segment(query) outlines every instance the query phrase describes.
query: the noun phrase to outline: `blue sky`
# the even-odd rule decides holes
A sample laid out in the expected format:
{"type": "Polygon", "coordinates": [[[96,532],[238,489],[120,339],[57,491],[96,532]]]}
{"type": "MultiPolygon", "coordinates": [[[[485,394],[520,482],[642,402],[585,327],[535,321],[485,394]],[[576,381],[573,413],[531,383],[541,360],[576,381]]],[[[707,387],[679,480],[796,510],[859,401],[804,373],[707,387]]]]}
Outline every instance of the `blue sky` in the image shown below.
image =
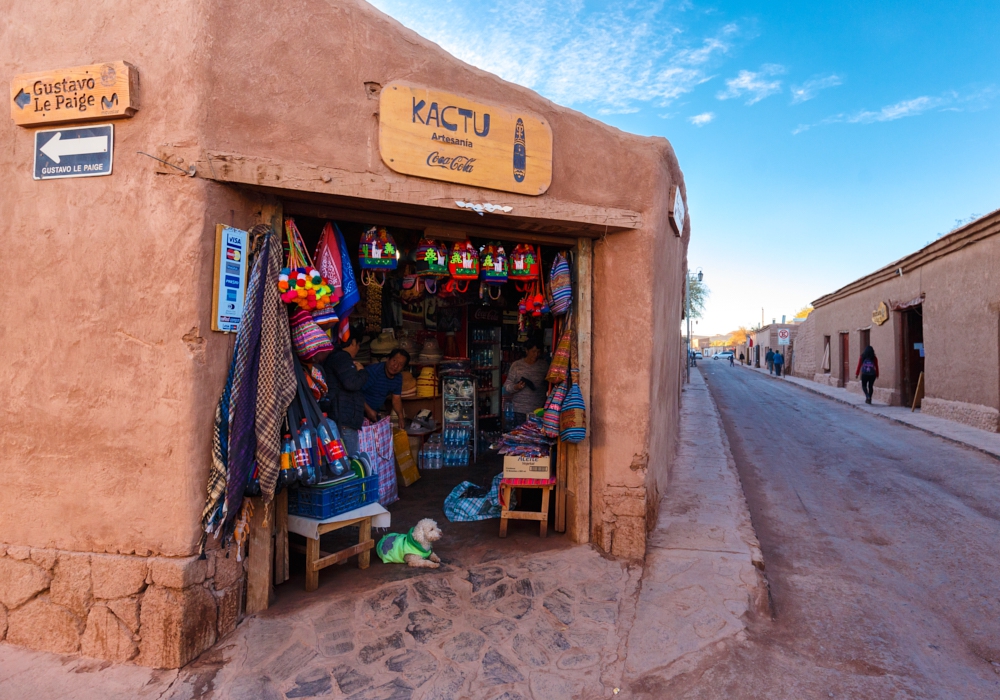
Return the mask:
{"type": "Polygon", "coordinates": [[[1000,2],[714,2],[599,3],[580,0],[489,0],[485,2],[374,0],[377,7],[465,61],[627,131],[669,138],[685,173],[692,226],[689,266],[702,268],[712,295],[697,334],[721,333],[760,322],[791,315],[817,297],[933,241],[961,220],[1000,208],[1000,40],[1000,2]]]}

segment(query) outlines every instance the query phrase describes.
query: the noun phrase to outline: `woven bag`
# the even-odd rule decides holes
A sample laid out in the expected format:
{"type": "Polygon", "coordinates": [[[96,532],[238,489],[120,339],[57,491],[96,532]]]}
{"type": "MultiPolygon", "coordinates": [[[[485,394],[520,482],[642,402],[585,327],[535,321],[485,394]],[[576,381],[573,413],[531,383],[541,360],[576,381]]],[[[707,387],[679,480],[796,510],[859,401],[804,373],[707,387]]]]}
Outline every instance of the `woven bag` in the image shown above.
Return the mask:
{"type": "Polygon", "coordinates": [[[581,392],[577,383],[571,383],[570,387],[562,404],[559,416],[559,438],[564,442],[577,443],[583,441],[586,436],[586,426],[585,403],[581,392]]]}
{"type": "Polygon", "coordinates": [[[552,300],[551,311],[554,315],[562,315],[568,312],[572,303],[572,285],[569,264],[564,254],[561,252],[556,255],[550,274],[550,284],[549,288],[552,300]]]}
{"type": "Polygon", "coordinates": [[[464,293],[468,291],[468,283],[479,278],[479,261],[477,253],[471,242],[466,239],[465,241],[457,242],[453,246],[448,265],[449,272],[454,282],[453,289],[458,292],[464,293]]]}
{"type": "Polygon", "coordinates": [[[529,284],[539,278],[539,259],[534,247],[529,244],[517,244],[509,258],[508,265],[509,269],[508,273],[511,280],[515,281],[517,290],[523,292],[528,291],[529,284]]]}
{"type": "Polygon", "coordinates": [[[569,374],[571,358],[572,328],[571,324],[567,323],[565,328],[562,333],[553,352],[552,360],[546,376],[546,380],[551,383],[556,384],[565,382],[569,374]]]}
{"type": "Polygon", "coordinates": [[[290,324],[293,348],[301,360],[308,362],[323,352],[332,352],[333,346],[329,337],[316,323],[308,311],[299,309],[290,316],[290,324]]]}
{"type": "Polygon", "coordinates": [[[560,431],[560,412],[566,396],[567,389],[565,384],[558,384],[552,390],[549,395],[542,417],[542,431],[545,436],[550,439],[555,439],[559,437],[560,431]]]}

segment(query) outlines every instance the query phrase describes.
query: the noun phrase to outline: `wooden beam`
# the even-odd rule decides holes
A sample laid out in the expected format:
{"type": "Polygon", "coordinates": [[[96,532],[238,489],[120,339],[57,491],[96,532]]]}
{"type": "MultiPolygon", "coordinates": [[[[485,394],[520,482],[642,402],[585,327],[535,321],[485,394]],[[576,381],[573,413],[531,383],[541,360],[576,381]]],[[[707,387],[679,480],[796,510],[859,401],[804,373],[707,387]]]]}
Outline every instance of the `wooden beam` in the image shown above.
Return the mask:
{"type": "Polygon", "coordinates": [[[529,231],[472,225],[442,225],[441,221],[425,219],[417,216],[399,215],[320,204],[308,203],[289,200],[284,203],[284,211],[290,216],[307,216],[315,218],[354,222],[376,226],[387,226],[422,231],[429,237],[446,240],[463,240],[467,237],[473,237],[556,246],[566,246],[570,239],[561,236],[540,234],[529,231]]]}
{"type": "Polygon", "coordinates": [[[240,184],[288,193],[314,194],[340,200],[340,204],[354,202],[349,208],[371,209],[391,213],[410,213],[415,207],[425,212],[422,216],[430,220],[441,219],[461,224],[473,224],[486,218],[500,228],[519,228],[544,233],[568,233],[595,235],[642,228],[642,215],[636,211],[564,201],[545,195],[538,197],[486,190],[458,185],[446,185],[425,179],[398,175],[387,170],[383,173],[353,172],[326,166],[281,161],[245,155],[213,152],[195,162],[198,176],[222,182],[240,184]],[[510,214],[488,214],[482,218],[474,212],[457,208],[456,200],[500,204],[514,208],[510,214]]]}
{"type": "Polygon", "coordinates": [[[577,351],[579,368],[578,383],[586,407],[587,427],[586,437],[582,442],[571,445],[568,451],[566,520],[566,528],[571,540],[578,543],[590,542],[591,502],[591,427],[589,418],[592,414],[591,396],[592,370],[593,269],[593,240],[581,237],[578,241],[574,262],[575,266],[574,313],[577,334],[577,351]]]}
{"type": "Polygon", "coordinates": [[[289,579],[288,529],[288,514],[287,510],[288,490],[284,490],[276,495],[274,500],[275,508],[275,531],[274,572],[274,585],[280,585],[289,579]]]}
{"type": "Polygon", "coordinates": [[[274,509],[273,503],[265,505],[261,497],[251,499],[253,510],[250,521],[248,540],[248,559],[246,614],[251,615],[269,608],[272,587],[272,577],[271,570],[273,561],[272,538],[273,513],[274,509]]]}

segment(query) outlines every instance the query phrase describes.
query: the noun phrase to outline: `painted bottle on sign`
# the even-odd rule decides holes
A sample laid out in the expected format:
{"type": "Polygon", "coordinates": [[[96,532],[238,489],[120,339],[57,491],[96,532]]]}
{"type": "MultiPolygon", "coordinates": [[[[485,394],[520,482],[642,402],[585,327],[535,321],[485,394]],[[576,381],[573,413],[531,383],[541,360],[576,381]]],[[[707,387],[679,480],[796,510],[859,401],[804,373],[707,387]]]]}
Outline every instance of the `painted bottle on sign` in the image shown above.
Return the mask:
{"type": "Polygon", "coordinates": [[[513,158],[513,169],[515,181],[519,183],[524,181],[526,172],[526,154],[525,131],[523,120],[518,117],[515,128],[513,158]]]}

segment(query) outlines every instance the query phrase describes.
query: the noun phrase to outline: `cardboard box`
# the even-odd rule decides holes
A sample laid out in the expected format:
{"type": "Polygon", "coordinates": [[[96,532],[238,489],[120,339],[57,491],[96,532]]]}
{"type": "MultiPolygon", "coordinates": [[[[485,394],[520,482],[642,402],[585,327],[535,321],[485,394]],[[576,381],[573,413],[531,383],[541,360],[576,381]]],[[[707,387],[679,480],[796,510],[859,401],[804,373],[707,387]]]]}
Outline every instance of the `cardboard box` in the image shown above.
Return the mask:
{"type": "Polygon", "coordinates": [[[505,478],[513,478],[546,479],[551,478],[551,456],[539,457],[511,456],[505,456],[503,474],[505,478]]]}

